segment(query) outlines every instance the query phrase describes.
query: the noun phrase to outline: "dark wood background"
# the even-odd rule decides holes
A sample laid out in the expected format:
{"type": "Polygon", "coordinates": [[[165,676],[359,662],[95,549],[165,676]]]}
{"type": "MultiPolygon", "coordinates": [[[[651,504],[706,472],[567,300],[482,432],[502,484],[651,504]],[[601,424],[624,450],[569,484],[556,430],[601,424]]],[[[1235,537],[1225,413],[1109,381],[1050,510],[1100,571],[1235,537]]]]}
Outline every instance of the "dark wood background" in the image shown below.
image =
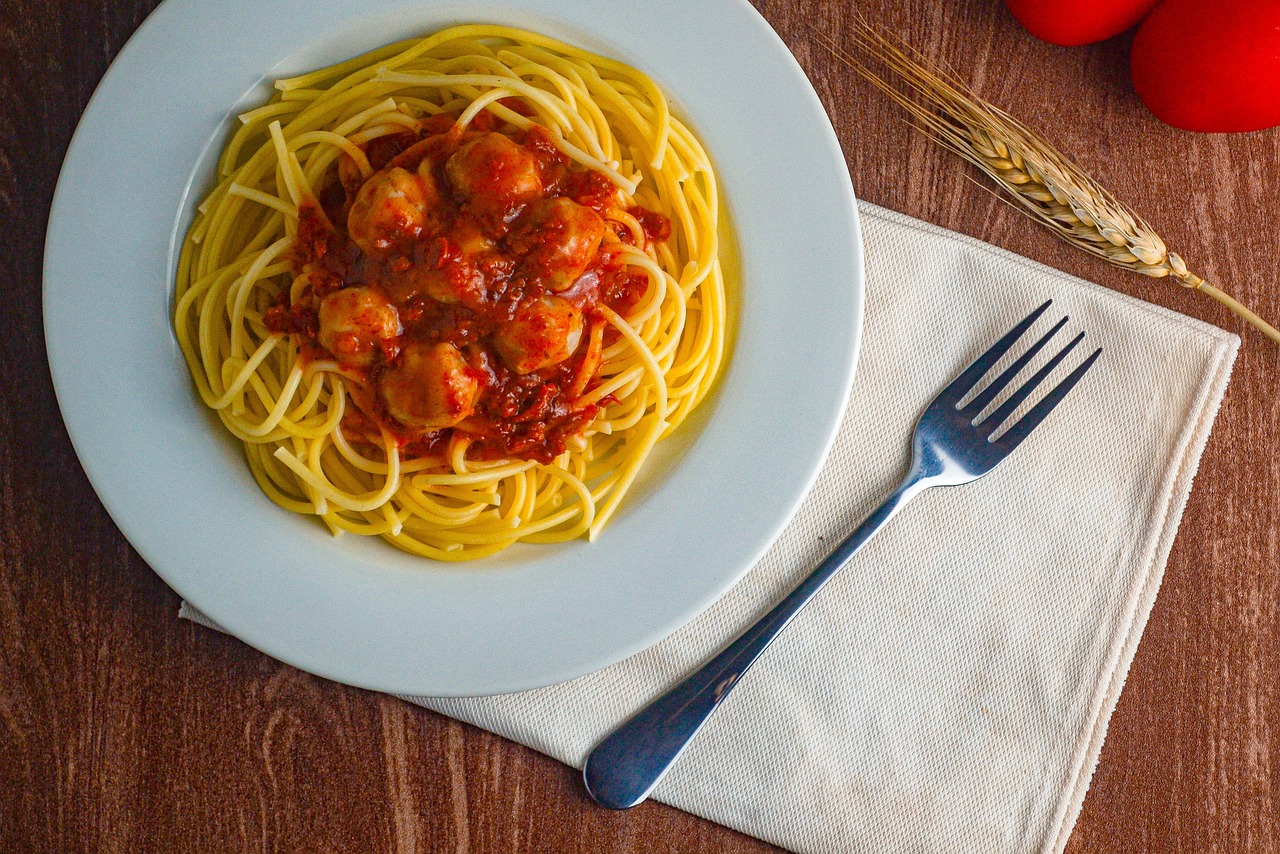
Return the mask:
{"type": "MultiPolygon", "coordinates": [[[[575,772],[520,746],[386,697],[316,679],[176,617],[177,598],[134,552],[111,522],[83,476],[61,422],[45,362],[40,302],[43,237],[58,168],[80,113],[105,69],[156,0],[2,0],[0,12],[0,270],[0,481],[0,851],[295,850],[726,852],[771,851],[767,845],[667,807],[651,803],[621,815],[596,808],[584,797],[575,772]]],[[[1280,409],[1276,402],[1280,350],[1206,300],[1171,285],[1115,271],[1054,241],[970,181],[967,170],[904,127],[895,107],[840,66],[814,39],[815,28],[839,37],[852,13],[848,0],[757,0],[756,5],[794,51],[832,115],[860,197],[969,234],[1098,282],[1243,333],[1244,345],[1169,562],[1164,585],[1124,691],[1069,851],[1280,851],[1280,571],[1280,409]]],[[[1280,321],[1280,237],[1274,215],[1280,192],[1280,132],[1198,136],[1165,128],[1138,104],[1127,77],[1128,38],[1079,50],[1050,47],[1022,33],[998,0],[864,0],[860,9],[938,60],[949,62],[984,95],[1041,130],[1149,219],[1198,271],[1274,321],[1280,321]]]]}

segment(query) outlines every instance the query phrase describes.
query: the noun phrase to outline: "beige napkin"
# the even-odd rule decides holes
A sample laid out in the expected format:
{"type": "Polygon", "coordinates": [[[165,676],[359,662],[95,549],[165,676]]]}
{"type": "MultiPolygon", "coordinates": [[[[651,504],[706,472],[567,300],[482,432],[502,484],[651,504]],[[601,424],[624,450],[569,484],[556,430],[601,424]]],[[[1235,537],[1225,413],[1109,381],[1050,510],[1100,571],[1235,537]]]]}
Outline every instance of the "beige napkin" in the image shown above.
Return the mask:
{"type": "Polygon", "coordinates": [[[1075,822],[1125,676],[1157,592],[1172,541],[1240,342],[1232,334],[1074,278],[985,244],[865,203],[861,205],[867,263],[865,335],[846,419],[818,482],[786,532],[744,580],[693,622],[642,654],[575,681],[526,693],[474,699],[405,698],[579,766],[592,745],[618,723],[703,661],[763,612],[884,497],[906,468],[913,420],[938,390],[1000,334],[1047,297],[1105,353],[1088,376],[1018,452],[987,477],[965,487],[927,491],[909,505],[800,616],[750,672],[656,791],[656,799],[796,851],[1061,851],[1075,822]]]}

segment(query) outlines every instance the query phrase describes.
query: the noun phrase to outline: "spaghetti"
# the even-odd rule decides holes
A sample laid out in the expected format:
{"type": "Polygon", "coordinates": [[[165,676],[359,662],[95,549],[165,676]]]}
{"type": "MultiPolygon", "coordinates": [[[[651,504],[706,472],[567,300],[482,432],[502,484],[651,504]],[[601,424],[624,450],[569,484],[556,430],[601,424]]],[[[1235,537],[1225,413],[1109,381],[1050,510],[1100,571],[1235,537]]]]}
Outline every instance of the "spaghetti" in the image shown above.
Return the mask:
{"type": "Polygon", "coordinates": [[[201,398],[243,444],[250,471],[266,495],[283,508],[320,517],[331,532],[381,536],[405,551],[443,560],[464,560],[492,554],[516,542],[547,543],[600,534],[657,442],[671,433],[707,395],[721,366],[725,344],[725,291],[718,253],[718,200],[714,171],[698,140],[669,110],[662,92],[640,71],[540,35],[499,26],[468,25],[397,43],[335,66],[277,82],[272,101],[243,115],[219,162],[219,182],[198,210],[179,257],[174,314],[176,335],[201,398]]]}

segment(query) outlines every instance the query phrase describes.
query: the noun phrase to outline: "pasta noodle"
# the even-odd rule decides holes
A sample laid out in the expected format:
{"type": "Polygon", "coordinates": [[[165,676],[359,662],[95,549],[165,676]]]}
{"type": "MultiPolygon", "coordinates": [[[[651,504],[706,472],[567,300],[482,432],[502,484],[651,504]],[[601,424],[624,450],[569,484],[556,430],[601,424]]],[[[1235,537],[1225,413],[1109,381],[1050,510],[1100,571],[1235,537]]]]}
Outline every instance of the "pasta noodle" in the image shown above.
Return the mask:
{"type": "MultiPolygon", "coordinates": [[[[650,79],[633,68],[540,35],[500,26],[467,25],[387,46],[355,59],[279,82],[271,102],[245,113],[220,157],[217,180],[187,233],[177,272],[173,325],[197,392],[244,447],[249,469],[266,496],[287,510],[319,516],[331,532],[378,536],[411,553],[452,561],[488,556],[517,542],[544,543],[597,536],[610,520],[654,445],[675,430],[709,393],[724,359],[726,306],[718,243],[719,192],[709,158],[689,129],[670,113],[666,99],[650,79]],[[516,388],[531,389],[545,378],[559,413],[528,452],[514,451],[468,426],[472,420],[423,421],[416,430],[395,405],[393,374],[414,357],[387,331],[382,355],[345,355],[329,325],[339,300],[358,301],[361,290],[321,300],[345,287],[322,284],[334,253],[323,236],[345,215],[351,243],[365,247],[357,218],[381,182],[433,132],[465,157],[464,141],[505,135],[536,149],[563,174],[595,187],[604,228],[599,250],[617,280],[633,284],[629,297],[582,304],[558,364],[521,363],[522,352],[492,344],[510,366],[498,370],[516,388]]],[[[466,376],[476,376],[477,345],[438,345],[431,358],[455,360],[466,376]]],[[[372,203],[401,200],[393,187],[372,203]]]]}

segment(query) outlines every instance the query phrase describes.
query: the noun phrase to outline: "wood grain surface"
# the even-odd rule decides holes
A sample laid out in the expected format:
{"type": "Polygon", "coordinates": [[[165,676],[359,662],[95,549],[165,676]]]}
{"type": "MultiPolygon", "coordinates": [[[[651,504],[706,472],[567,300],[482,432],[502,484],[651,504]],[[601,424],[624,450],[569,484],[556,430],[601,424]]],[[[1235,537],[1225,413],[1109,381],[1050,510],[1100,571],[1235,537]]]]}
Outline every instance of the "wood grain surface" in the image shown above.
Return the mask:
{"type": "MultiPolygon", "coordinates": [[[[61,423],[45,360],[40,299],[43,238],[57,172],[79,116],[111,59],[155,4],[154,0],[3,0],[0,23],[0,339],[0,852],[147,851],[749,852],[774,850],[760,842],[656,803],[620,815],[590,805],[571,769],[496,737],[392,699],[310,677],[176,616],[178,599],[127,544],[90,488],[61,423]]],[[[1280,442],[1280,350],[1195,293],[1110,269],[1056,242],[971,181],[971,173],[907,128],[894,107],[847,71],[814,40],[816,30],[841,38],[853,13],[848,0],[760,0],[755,4],[795,53],[834,119],[858,196],[1024,254],[1055,267],[1242,333],[1244,345],[1167,568],[1165,581],[1115,716],[1069,851],[1267,852],[1280,850],[1280,442]]],[[[1273,223],[1280,184],[1280,132],[1196,136],[1162,126],[1137,102],[1127,78],[1127,37],[1079,50],[1050,47],[1023,34],[998,0],[863,0],[860,9],[937,60],[948,62],[980,92],[1039,129],[1147,217],[1193,267],[1274,321],[1280,320],[1280,234],[1273,223]]]]}

